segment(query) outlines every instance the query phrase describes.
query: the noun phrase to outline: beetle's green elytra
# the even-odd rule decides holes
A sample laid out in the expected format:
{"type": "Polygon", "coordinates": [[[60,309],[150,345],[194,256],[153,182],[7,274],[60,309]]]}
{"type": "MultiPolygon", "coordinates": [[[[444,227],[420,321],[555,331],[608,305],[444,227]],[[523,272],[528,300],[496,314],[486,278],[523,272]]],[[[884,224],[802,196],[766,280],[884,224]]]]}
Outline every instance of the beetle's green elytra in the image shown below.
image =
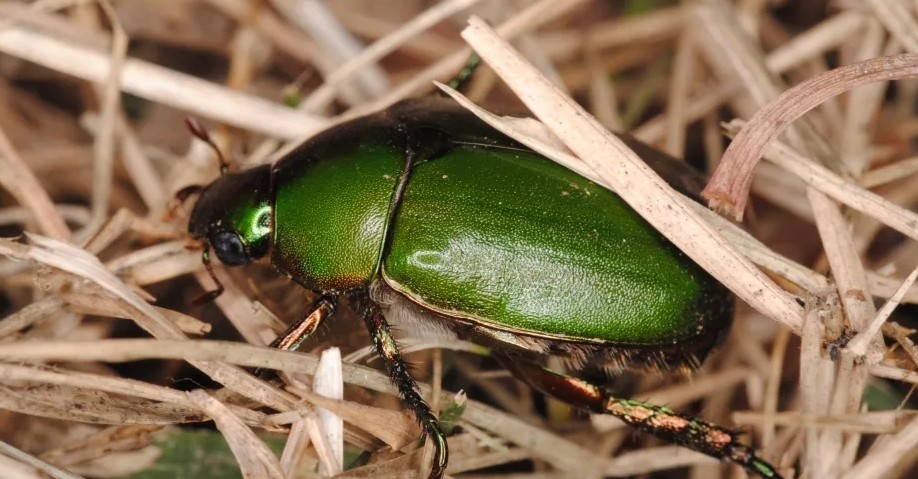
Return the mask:
{"type": "Polygon", "coordinates": [[[460,145],[435,160],[416,165],[390,230],[389,248],[384,257],[382,272],[385,282],[413,300],[442,313],[517,333],[635,347],[671,345],[706,334],[721,332],[728,322],[729,293],[653,229],[615,194],[534,153],[460,145]]]}
{"type": "MultiPolygon", "coordinates": [[[[441,478],[448,460],[446,441],[432,411],[419,395],[389,331],[389,321],[418,336],[433,333],[466,339],[490,346],[510,370],[539,389],[583,408],[615,415],[656,436],[739,464],[766,477],[780,477],[727,429],[683,417],[665,408],[647,409],[669,421],[637,422],[626,400],[612,397],[604,388],[543,369],[534,360],[549,355],[562,357],[572,365],[614,369],[638,363],[658,366],[697,365],[729,327],[733,311],[730,292],[663,237],[613,193],[539,155],[486,125],[450,100],[432,97],[401,102],[385,111],[339,125],[307,141],[275,164],[221,177],[203,190],[188,223],[192,237],[204,238],[223,263],[236,266],[270,254],[273,266],[322,298],[275,346],[293,347],[334,312],[338,299],[344,296],[363,317],[374,344],[407,406],[414,411],[436,451],[430,478],[441,478]],[[722,445],[698,437],[728,438],[722,445]]],[[[697,196],[702,180],[689,166],[632,140],[625,139],[664,179],[685,194],[697,196]]]]}

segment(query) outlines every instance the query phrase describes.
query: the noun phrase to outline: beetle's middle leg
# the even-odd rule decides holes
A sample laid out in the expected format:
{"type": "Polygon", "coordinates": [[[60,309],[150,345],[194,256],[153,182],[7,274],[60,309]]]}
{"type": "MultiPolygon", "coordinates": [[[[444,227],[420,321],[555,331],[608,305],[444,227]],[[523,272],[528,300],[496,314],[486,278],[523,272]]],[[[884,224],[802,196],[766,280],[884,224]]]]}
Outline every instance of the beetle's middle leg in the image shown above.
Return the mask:
{"type": "Polygon", "coordinates": [[[397,387],[405,405],[413,411],[422,428],[434,447],[434,459],[432,468],[428,479],[440,479],[443,475],[448,459],[448,450],[446,438],[441,429],[437,419],[430,407],[424,400],[419,391],[416,383],[409,373],[408,366],[401,356],[398,347],[380,307],[363,293],[356,296],[355,304],[364,320],[378,355],[383,359],[386,365],[390,378],[397,387]]]}
{"type": "Polygon", "coordinates": [[[736,432],[702,420],[683,416],[668,408],[641,401],[614,397],[607,389],[577,378],[561,374],[523,360],[518,360],[499,355],[501,362],[517,377],[542,392],[575,406],[598,413],[613,415],[632,427],[666,441],[703,453],[721,460],[729,460],[768,479],[781,479],[780,475],[773,466],[756,456],[755,451],[739,442],[736,432]]]}

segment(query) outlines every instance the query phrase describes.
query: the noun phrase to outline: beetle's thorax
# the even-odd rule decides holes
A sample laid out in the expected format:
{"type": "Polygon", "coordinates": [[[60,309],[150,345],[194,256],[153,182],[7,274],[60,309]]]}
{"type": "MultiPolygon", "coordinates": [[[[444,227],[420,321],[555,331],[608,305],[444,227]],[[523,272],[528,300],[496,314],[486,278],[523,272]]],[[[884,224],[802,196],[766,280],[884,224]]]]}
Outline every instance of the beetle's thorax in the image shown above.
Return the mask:
{"type": "Polygon", "coordinates": [[[217,179],[203,190],[192,212],[189,224],[189,232],[193,237],[206,239],[214,249],[219,259],[227,265],[236,265],[246,263],[266,255],[269,249],[272,236],[272,226],[273,204],[270,166],[266,165],[237,173],[231,173],[217,179]]]}
{"type": "Polygon", "coordinates": [[[316,136],[278,162],[274,169],[274,239],[271,252],[273,265],[307,288],[328,292],[348,290],[367,286],[377,273],[399,183],[406,171],[406,137],[400,123],[383,115],[358,119],[316,136]]]}

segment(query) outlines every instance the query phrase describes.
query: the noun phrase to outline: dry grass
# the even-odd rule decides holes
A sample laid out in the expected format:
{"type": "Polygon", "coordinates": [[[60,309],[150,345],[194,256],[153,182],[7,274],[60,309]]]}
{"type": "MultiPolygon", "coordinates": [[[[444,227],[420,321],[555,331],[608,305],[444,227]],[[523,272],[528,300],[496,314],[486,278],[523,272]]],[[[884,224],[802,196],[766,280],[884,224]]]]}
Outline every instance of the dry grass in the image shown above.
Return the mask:
{"type": "MultiPolygon", "coordinates": [[[[284,322],[303,313],[307,295],[266,268],[216,271],[228,291],[212,307],[193,307],[190,300],[213,285],[186,236],[186,212],[171,199],[180,188],[213,180],[219,166],[206,146],[191,140],[180,120],[188,112],[208,121],[216,142],[243,166],[272,161],[298,141],[318,130],[433,89],[433,81],[448,81],[475,49],[486,61],[460,101],[500,129],[563,164],[615,190],[650,222],[743,299],[730,338],[691,379],[668,375],[624,376],[615,383],[621,391],[752,431],[747,439],[788,477],[835,478],[913,477],[918,459],[918,425],[909,393],[918,380],[918,349],[910,338],[918,296],[916,278],[918,127],[918,8],[913,2],[889,0],[858,3],[683,1],[627,17],[616,2],[448,0],[425,9],[428,2],[187,0],[170,2],[61,0],[0,3],[0,236],[0,252],[0,467],[3,477],[122,477],[155,463],[161,438],[177,428],[213,420],[246,477],[313,477],[340,472],[343,442],[373,452],[369,464],[338,477],[416,477],[424,462],[413,419],[398,408],[386,376],[365,364],[367,338],[353,318],[342,314],[299,355],[264,348],[284,322]],[[678,195],[606,130],[619,129],[717,172],[705,192],[719,209],[747,218],[745,229],[678,195]],[[527,108],[542,124],[494,116],[474,105],[527,108]],[[285,372],[283,388],[258,379],[242,367],[267,367],[285,372]],[[284,451],[276,455],[264,443],[267,431],[283,437],[284,451]],[[303,100],[293,109],[281,103],[291,92],[303,100]],[[352,353],[340,361],[332,344],[352,353]]],[[[588,422],[555,402],[537,408],[529,391],[478,359],[476,345],[404,339],[426,396],[443,408],[457,399],[456,388],[470,390],[459,433],[450,437],[452,477],[685,477],[737,477],[737,471],[699,454],[633,435],[617,420],[597,415],[588,422]]]]}

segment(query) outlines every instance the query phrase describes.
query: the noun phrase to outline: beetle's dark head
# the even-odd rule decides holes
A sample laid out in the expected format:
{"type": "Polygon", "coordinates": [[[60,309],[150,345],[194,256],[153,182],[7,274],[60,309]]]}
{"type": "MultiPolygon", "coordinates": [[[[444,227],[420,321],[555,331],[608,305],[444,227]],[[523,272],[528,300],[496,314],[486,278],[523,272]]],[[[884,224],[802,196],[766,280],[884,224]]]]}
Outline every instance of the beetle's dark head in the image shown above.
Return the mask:
{"type": "Polygon", "coordinates": [[[189,232],[194,238],[206,240],[222,263],[229,266],[235,266],[245,264],[266,255],[269,249],[272,225],[271,165],[267,165],[237,173],[225,174],[203,189],[190,217],[189,224],[189,232]]]}

